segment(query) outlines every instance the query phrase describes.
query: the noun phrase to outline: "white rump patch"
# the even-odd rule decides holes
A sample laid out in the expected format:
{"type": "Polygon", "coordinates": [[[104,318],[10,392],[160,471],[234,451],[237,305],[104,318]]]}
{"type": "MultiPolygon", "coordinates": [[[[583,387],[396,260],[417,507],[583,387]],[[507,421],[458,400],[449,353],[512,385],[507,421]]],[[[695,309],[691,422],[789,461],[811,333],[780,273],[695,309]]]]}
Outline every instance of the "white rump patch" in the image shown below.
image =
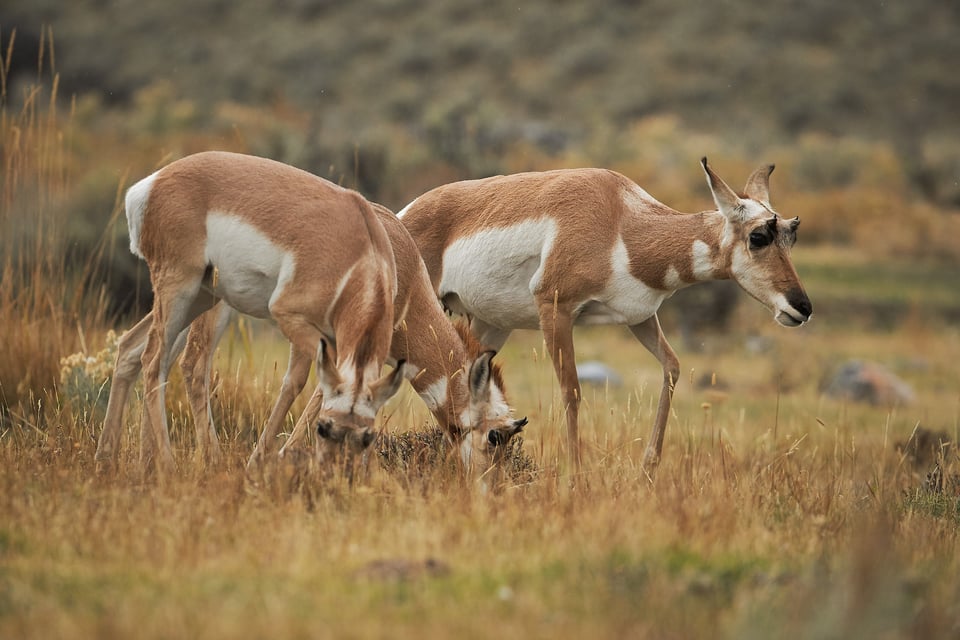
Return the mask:
{"type": "Polygon", "coordinates": [[[158,172],[156,172],[139,181],[128,189],[125,196],[125,209],[130,239],[130,249],[132,253],[142,259],[143,255],[140,249],[140,236],[144,217],[149,200],[149,196],[158,172]]]}

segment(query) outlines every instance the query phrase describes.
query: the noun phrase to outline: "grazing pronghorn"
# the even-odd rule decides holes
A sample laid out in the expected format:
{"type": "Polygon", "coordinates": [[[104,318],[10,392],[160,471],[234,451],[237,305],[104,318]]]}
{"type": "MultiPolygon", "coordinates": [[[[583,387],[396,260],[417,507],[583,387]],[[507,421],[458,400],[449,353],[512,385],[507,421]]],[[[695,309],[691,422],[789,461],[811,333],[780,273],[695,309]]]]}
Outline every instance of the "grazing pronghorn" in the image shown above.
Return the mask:
{"type": "MultiPolygon", "coordinates": [[[[485,471],[496,464],[505,444],[526,425],[526,419],[514,420],[505,399],[499,366],[491,362],[493,351],[482,352],[479,344],[462,323],[454,327],[445,315],[431,288],[428,275],[413,240],[393,213],[377,204],[372,204],[392,245],[397,271],[397,294],[394,301],[394,315],[405,319],[394,328],[388,365],[406,361],[403,371],[453,443],[457,445],[464,465],[476,473],[485,471]]],[[[221,455],[209,411],[209,377],[213,351],[232,315],[230,307],[222,303],[195,320],[189,331],[181,333],[174,348],[176,353],[186,344],[182,367],[193,414],[200,453],[213,462],[221,455]]],[[[121,338],[105,423],[97,453],[98,460],[110,462],[119,443],[123,408],[132,385],[140,371],[140,359],[153,315],[148,315],[121,338]]],[[[311,362],[291,348],[291,358],[278,399],[247,467],[253,469],[272,447],[279,429],[295,398],[305,385],[311,362]]],[[[312,190],[300,195],[309,198],[312,190]]]]}
{"type": "Polygon", "coordinates": [[[308,364],[316,357],[319,383],[287,444],[294,444],[306,430],[306,423],[318,415],[324,450],[357,453],[372,443],[375,413],[402,384],[402,363],[390,374],[380,377],[394,326],[394,299],[397,289],[395,260],[390,242],[370,203],[357,193],[281,163],[256,157],[222,152],[205,152],[179,159],[130,187],[125,202],[132,251],[147,262],[156,300],[142,356],[145,391],[143,416],[153,437],[141,440],[141,461],[147,463],[154,454],[158,464],[169,469],[174,464],[166,424],[164,394],[174,341],[193,320],[218,299],[251,316],[273,319],[288,339],[299,362],[308,364]]]}
{"type": "Polygon", "coordinates": [[[659,202],[628,178],[604,169],[579,169],[529,173],[458,182],[436,188],[414,200],[398,214],[419,247],[436,292],[448,310],[470,317],[471,329],[485,347],[499,350],[514,328],[541,328],[564,397],[570,456],[579,468],[578,413],[581,397],[575,366],[572,331],[575,324],[625,324],[663,366],[663,383],[656,417],[644,458],[644,467],[652,470],[659,462],[670,404],[679,372],[679,361],[663,335],[656,311],[675,290],[697,282],[730,278],[774,312],[775,319],[784,326],[798,326],[810,318],[812,307],[789,257],[800,219],[784,220],[770,206],[768,181],[774,165],[762,167],[749,176],[744,195],[738,195],[713,172],[703,157],[702,164],[718,210],[684,215],[659,202]]]}

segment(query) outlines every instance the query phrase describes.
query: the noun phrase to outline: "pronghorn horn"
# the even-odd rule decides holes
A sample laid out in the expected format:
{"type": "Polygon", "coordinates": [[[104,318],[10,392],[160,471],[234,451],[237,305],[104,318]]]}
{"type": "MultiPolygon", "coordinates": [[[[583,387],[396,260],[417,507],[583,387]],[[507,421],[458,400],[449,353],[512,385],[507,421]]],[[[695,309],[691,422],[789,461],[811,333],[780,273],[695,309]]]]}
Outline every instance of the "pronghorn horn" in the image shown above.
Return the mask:
{"type": "Polygon", "coordinates": [[[789,221],[791,231],[795,231],[800,225],[800,221],[799,217],[795,217],[789,221]]]}
{"type": "Polygon", "coordinates": [[[701,161],[702,166],[707,176],[709,186],[718,209],[729,219],[734,220],[738,219],[741,208],[739,198],[733,190],[712,170],[708,164],[707,158],[703,157],[701,161]]]}
{"type": "Polygon", "coordinates": [[[745,195],[770,207],[769,182],[769,177],[773,171],[776,165],[770,164],[771,165],[762,166],[755,170],[748,179],[744,191],[745,195]]]}

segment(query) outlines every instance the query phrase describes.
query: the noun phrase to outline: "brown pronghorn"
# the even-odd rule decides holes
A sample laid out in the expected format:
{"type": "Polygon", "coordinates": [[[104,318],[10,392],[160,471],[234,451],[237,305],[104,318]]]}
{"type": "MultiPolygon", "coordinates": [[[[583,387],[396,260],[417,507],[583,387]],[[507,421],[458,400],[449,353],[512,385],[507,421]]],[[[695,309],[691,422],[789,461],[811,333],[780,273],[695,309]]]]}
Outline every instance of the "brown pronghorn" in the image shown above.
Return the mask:
{"type": "Polygon", "coordinates": [[[581,399],[574,358],[573,329],[574,324],[625,324],[663,366],[663,383],[653,430],[644,455],[644,467],[652,470],[659,462],[670,404],[679,372],[678,359],[664,337],[656,313],[662,302],[678,289],[697,282],[730,278],[774,312],[775,319],[784,326],[799,326],[810,318],[812,307],[789,257],[800,219],[784,220],[770,206],[768,181],[774,165],[761,167],[748,178],[744,195],[737,195],[712,171],[705,158],[701,161],[718,210],[684,215],[662,204],[625,176],[604,169],[578,169],[528,173],[459,182],[435,188],[414,200],[398,214],[418,245],[437,294],[447,309],[470,317],[471,329],[485,347],[499,350],[513,329],[541,328],[564,396],[570,456],[579,468],[578,412],[581,399]]]}
{"type": "MultiPolygon", "coordinates": [[[[392,212],[376,204],[372,204],[393,248],[397,271],[397,294],[394,301],[394,315],[405,319],[394,328],[388,365],[406,361],[403,372],[456,446],[466,467],[478,473],[495,465],[504,445],[526,425],[526,419],[514,420],[505,399],[499,366],[491,362],[493,351],[482,352],[477,341],[461,323],[455,328],[446,317],[430,286],[429,277],[412,238],[392,212]]],[[[232,308],[222,303],[195,320],[189,331],[181,333],[174,348],[176,353],[186,344],[182,365],[201,454],[215,462],[220,453],[209,410],[209,377],[213,351],[232,315],[232,308]]],[[[140,359],[153,315],[148,315],[122,337],[103,431],[101,435],[97,458],[103,462],[111,462],[119,443],[123,408],[132,385],[140,371],[140,359]]],[[[291,348],[291,359],[275,406],[247,467],[252,469],[272,447],[279,429],[295,398],[305,385],[311,362],[291,348]]],[[[313,191],[305,191],[302,196],[308,199],[313,191]]]]}
{"type": "Polygon", "coordinates": [[[357,453],[372,443],[375,413],[402,384],[402,362],[392,374],[380,377],[394,326],[394,298],[397,292],[396,264],[390,242],[371,205],[360,195],[305,172],[271,160],[223,152],[204,152],[178,160],[131,186],[125,200],[131,250],[147,262],[156,300],[142,356],[145,391],[143,418],[153,436],[141,439],[141,461],[147,463],[156,455],[156,462],[167,469],[174,465],[166,422],[164,394],[174,341],[195,318],[221,298],[234,308],[252,316],[273,319],[290,342],[298,362],[310,363],[316,357],[319,383],[287,444],[295,443],[305,432],[307,423],[318,416],[324,449],[357,453]]]}

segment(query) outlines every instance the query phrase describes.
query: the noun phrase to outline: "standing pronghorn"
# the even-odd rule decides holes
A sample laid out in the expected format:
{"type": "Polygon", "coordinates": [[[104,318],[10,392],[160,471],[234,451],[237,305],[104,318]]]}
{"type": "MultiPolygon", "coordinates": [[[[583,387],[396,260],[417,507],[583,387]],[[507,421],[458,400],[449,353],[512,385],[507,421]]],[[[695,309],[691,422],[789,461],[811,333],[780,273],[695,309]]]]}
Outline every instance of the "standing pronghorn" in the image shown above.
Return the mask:
{"type": "MultiPolygon", "coordinates": [[[[514,420],[505,399],[499,367],[491,362],[494,352],[482,352],[474,336],[450,323],[436,298],[414,241],[393,213],[380,205],[372,204],[392,246],[397,270],[397,294],[394,300],[394,317],[405,319],[394,327],[388,364],[406,361],[403,371],[458,450],[466,467],[476,474],[493,467],[513,435],[521,431],[527,419],[514,420]]],[[[209,410],[209,376],[214,348],[233,314],[229,306],[222,303],[202,315],[177,339],[174,354],[186,347],[182,367],[195,424],[199,452],[212,461],[219,459],[220,451],[209,410]]],[[[121,338],[105,421],[97,452],[98,462],[111,463],[119,445],[123,409],[130,389],[140,370],[140,358],[153,317],[150,313],[121,338]]],[[[306,383],[312,360],[291,347],[290,361],[275,405],[247,467],[253,469],[273,447],[277,433],[294,400],[306,383]]],[[[296,195],[309,201],[316,193],[315,187],[296,195]]]]}
{"type": "Polygon", "coordinates": [[[575,324],[625,324],[663,366],[663,383],[656,417],[643,462],[648,470],[658,465],[672,394],[679,375],[679,361],[661,331],[656,311],[676,289],[698,282],[730,278],[773,311],[778,323],[795,327],[809,320],[812,308],[789,257],[800,219],[784,220],[770,206],[768,181],[774,165],[762,167],[751,175],[740,197],[713,172],[703,157],[702,164],[718,210],[684,215],[659,202],[628,178],[604,169],[579,169],[520,174],[459,182],[435,188],[416,199],[398,214],[419,247],[438,296],[449,310],[469,316],[472,330],[484,346],[499,350],[514,328],[541,328],[565,399],[570,458],[579,467],[578,411],[581,398],[575,366],[572,331],[575,324]]]}
{"type": "Polygon", "coordinates": [[[155,296],[152,320],[142,356],[145,392],[143,417],[152,436],[141,440],[142,463],[155,454],[159,465],[173,467],[163,401],[174,340],[197,316],[221,298],[237,310],[256,317],[273,319],[289,340],[299,362],[317,360],[319,383],[287,445],[299,440],[313,416],[320,416],[318,429],[327,448],[346,446],[348,453],[364,449],[372,442],[375,413],[402,384],[402,362],[392,374],[379,377],[390,347],[397,283],[395,261],[390,242],[370,203],[359,194],[275,161],[231,153],[205,152],[178,160],[137,183],[127,191],[126,210],[133,252],[147,261],[155,296]]]}

